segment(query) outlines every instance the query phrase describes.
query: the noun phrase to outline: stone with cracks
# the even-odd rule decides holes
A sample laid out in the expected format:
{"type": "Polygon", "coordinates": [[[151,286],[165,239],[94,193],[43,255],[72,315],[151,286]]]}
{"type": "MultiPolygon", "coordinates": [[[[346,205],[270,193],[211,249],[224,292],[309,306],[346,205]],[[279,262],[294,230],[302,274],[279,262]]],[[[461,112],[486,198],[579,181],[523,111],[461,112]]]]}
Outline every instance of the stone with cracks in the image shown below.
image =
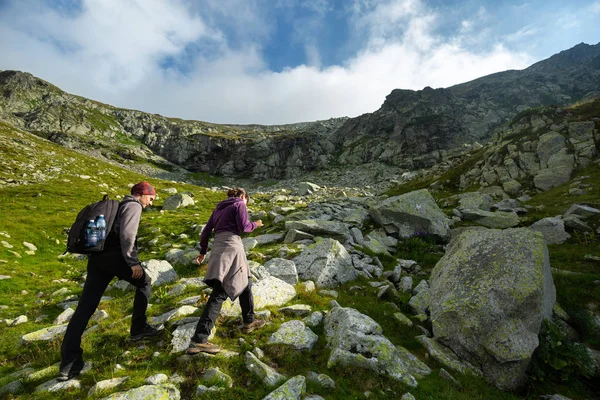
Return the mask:
{"type": "Polygon", "coordinates": [[[325,330],[328,346],[332,349],[328,362],[328,368],[336,365],[365,368],[390,377],[412,387],[417,387],[417,381],[410,371],[413,361],[401,352],[386,338],[382,334],[382,328],[371,318],[351,308],[344,308],[335,305],[325,318],[325,330]]]}
{"type": "Polygon", "coordinates": [[[291,346],[296,350],[311,350],[318,339],[318,336],[308,327],[302,321],[296,320],[292,320],[282,324],[278,330],[270,336],[268,343],[273,344],[281,344],[291,346]]]}
{"type": "Polygon", "coordinates": [[[381,226],[390,234],[396,234],[401,238],[407,238],[412,236],[421,234],[434,235],[443,239],[448,239],[450,232],[447,217],[437,205],[429,192],[424,189],[389,198],[372,207],[370,210],[371,215],[377,224],[381,226]]]}
{"type": "Polygon", "coordinates": [[[285,221],[285,231],[293,229],[318,236],[330,237],[344,243],[352,241],[352,236],[347,225],[338,221],[319,219],[307,219],[309,220],[291,221],[285,221]]]}
{"type": "Polygon", "coordinates": [[[245,364],[247,369],[254,374],[260,378],[267,386],[272,387],[276,386],[287,379],[285,376],[280,374],[272,368],[267,365],[258,359],[255,355],[250,352],[246,352],[245,357],[245,364]]]}
{"type": "Polygon", "coordinates": [[[273,258],[265,263],[264,267],[270,274],[270,275],[278,278],[292,285],[298,284],[298,275],[295,263],[293,261],[282,258],[273,258]]]}
{"type": "Polygon", "coordinates": [[[304,280],[313,280],[318,287],[334,287],[357,278],[357,273],[353,266],[351,257],[344,247],[338,241],[329,238],[325,238],[304,249],[301,254],[293,259],[297,269],[299,277],[304,280]]]}
{"type": "Polygon", "coordinates": [[[463,374],[468,373],[481,376],[483,372],[466,361],[460,360],[456,354],[449,348],[440,343],[433,338],[430,338],[424,334],[415,338],[424,346],[431,357],[445,366],[463,374]]]}
{"type": "Polygon", "coordinates": [[[163,384],[161,385],[146,385],[135,388],[125,392],[116,393],[102,399],[103,400],[128,400],[151,399],[180,400],[180,393],[176,386],[172,384],[163,384]]]}
{"type": "Polygon", "coordinates": [[[148,261],[144,267],[146,272],[151,280],[152,286],[158,286],[175,281],[179,279],[178,275],[169,262],[162,260],[153,259],[148,261]]]}
{"type": "Polygon", "coordinates": [[[435,338],[453,350],[459,357],[481,367],[485,377],[494,385],[504,390],[514,389],[525,381],[525,373],[533,352],[539,344],[538,336],[543,319],[551,316],[556,297],[556,292],[552,278],[547,247],[541,234],[526,228],[500,230],[465,230],[451,241],[444,256],[436,265],[431,276],[429,292],[432,300],[430,306],[432,325],[435,338]]]}
{"type": "Polygon", "coordinates": [[[557,217],[547,217],[535,222],[535,223],[530,226],[531,229],[540,232],[543,236],[547,244],[562,244],[572,236],[566,232],[564,222],[561,218],[557,217]]]}
{"type": "Polygon", "coordinates": [[[306,391],[306,377],[298,375],[290,379],[278,388],[262,399],[264,400],[300,400],[306,391]]]}

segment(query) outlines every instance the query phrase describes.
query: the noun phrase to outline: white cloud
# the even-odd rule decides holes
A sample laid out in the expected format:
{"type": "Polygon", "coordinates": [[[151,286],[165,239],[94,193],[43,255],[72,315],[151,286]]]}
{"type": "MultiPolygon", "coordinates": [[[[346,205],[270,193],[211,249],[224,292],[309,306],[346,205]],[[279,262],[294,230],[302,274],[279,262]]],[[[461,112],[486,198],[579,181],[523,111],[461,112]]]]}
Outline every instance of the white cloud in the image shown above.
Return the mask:
{"type": "MultiPolygon", "coordinates": [[[[169,116],[223,123],[287,123],[356,115],[376,110],[394,88],[421,89],[425,86],[445,87],[498,71],[525,67],[533,61],[530,57],[497,45],[484,52],[473,53],[461,43],[466,43],[460,32],[450,38],[433,33],[440,17],[420,0],[356,0],[348,6],[352,11],[351,28],[364,45],[341,65],[324,67],[314,41],[307,37],[304,46],[310,64],[271,72],[261,53],[264,41],[273,31],[273,11],[262,13],[266,3],[260,0],[227,2],[207,0],[200,5],[191,1],[131,0],[85,0],[80,15],[66,17],[44,7],[28,11],[16,0],[10,10],[0,17],[0,53],[4,54],[0,68],[27,70],[71,92],[121,107],[134,108],[169,116]],[[187,64],[183,74],[177,67],[162,69],[160,63],[166,56],[187,64]],[[186,60],[187,46],[205,46],[215,50],[208,53],[201,51],[186,60]],[[232,45],[230,34],[239,39],[237,45],[232,45]]],[[[321,18],[331,4],[322,0],[316,6],[317,18],[321,18]]]]}
{"type": "Polygon", "coordinates": [[[505,36],[505,42],[520,42],[529,37],[535,36],[539,34],[540,32],[539,28],[531,25],[528,25],[523,27],[516,32],[505,36]]]}

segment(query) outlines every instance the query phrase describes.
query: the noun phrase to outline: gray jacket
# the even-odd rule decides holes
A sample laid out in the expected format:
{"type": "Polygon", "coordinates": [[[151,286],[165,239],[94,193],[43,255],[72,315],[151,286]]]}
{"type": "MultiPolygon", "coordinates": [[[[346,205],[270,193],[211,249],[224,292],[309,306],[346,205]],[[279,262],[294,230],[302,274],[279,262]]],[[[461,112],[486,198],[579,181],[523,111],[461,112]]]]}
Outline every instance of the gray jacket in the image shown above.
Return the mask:
{"type": "Polygon", "coordinates": [[[117,217],[114,223],[114,232],[118,232],[121,251],[124,258],[128,266],[132,267],[140,264],[137,253],[136,244],[136,238],[139,224],[143,208],[140,202],[132,196],[125,196],[119,208],[117,217]]]}

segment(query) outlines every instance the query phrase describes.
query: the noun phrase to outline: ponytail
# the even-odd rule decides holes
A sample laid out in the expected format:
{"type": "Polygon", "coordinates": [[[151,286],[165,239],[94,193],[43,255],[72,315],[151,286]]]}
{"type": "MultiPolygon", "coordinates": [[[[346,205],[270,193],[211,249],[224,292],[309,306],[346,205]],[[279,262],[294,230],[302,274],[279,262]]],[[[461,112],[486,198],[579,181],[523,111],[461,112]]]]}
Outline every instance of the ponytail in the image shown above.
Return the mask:
{"type": "Polygon", "coordinates": [[[248,194],[244,188],[232,188],[227,191],[227,196],[230,197],[239,197],[246,198],[249,202],[250,198],[248,194]]]}

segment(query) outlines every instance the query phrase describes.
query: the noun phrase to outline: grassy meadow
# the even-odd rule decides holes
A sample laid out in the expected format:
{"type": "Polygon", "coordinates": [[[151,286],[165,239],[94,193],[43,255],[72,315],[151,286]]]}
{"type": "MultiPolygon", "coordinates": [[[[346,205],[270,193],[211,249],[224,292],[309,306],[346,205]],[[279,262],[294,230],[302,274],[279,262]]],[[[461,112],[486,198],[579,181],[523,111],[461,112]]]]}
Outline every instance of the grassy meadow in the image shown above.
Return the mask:
{"type": "MultiPolygon", "coordinates": [[[[421,330],[399,325],[392,317],[396,307],[377,298],[377,290],[362,278],[338,288],[338,302],[368,315],[382,326],[384,335],[395,344],[405,347],[431,367],[432,374],[420,380],[418,388],[407,388],[395,381],[372,372],[353,368],[327,368],[328,353],[322,325],[314,330],[320,338],[311,352],[299,352],[266,343],[282,322],[292,319],[271,308],[270,325],[249,335],[242,335],[238,328],[239,320],[220,317],[214,342],[241,355],[232,357],[188,357],[170,353],[172,327],[168,324],[162,336],[135,343],[128,341],[129,320],[134,294],[113,288],[104,294],[114,299],[101,302],[99,307],[110,315],[83,339],[84,359],[93,362],[93,370],[81,376],[82,389],[56,393],[34,393],[37,386],[55,377],[58,370],[60,340],[24,346],[18,343],[22,335],[50,326],[62,309],[57,305],[67,297],[80,295],[87,261],[60,256],[65,250],[66,230],[82,207],[108,194],[113,198],[128,193],[130,185],[148,179],[157,189],[159,196],[152,207],[144,211],[138,234],[141,260],[161,259],[170,248],[192,246],[198,241],[193,225],[204,223],[217,202],[224,198],[224,192],[182,183],[152,179],[58,146],[0,123],[0,181],[8,182],[0,187],[0,275],[12,276],[0,283],[0,320],[26,314],[28,322],[14,327],[0,326],[0,387],[12,381],[11,376],[25,366],[41,372],[24,383],[24,390],[16,395],[0,395],[6,398],[33,399],[71,399],[88,398],[87,392],[95,382],[116,377],[130,377],[118,388],[89,398],[102,398],[111,393],[141,386],[146,378],[154,374],[179,375],[185,379],[179,387],[183,398],[192,398],[206,368],[217,366],[234,379],[234,388],[203,395],[207,399],[263,399],[271,390],[245,368],[242,355],[257,346],[265,351],[264,361],[286,376],[305,375],[310,371],[327,374],[336,381],[336,390],[330,390],[307,382],[307,394],[317,394],[327,399],[364,399],[367,391],[372,399],[398,399],[409,390],[417,399],[534,399],[543,394],[561,393],[574,399],[591,399],[596,388],[575,369],[568,371],[547,367],[543,358],[538,361],[540,371],[527,387],[516,393],[502,392],[488,385],[480,378],[450,372],[461,383],[458,387],[440,377],[440,367],[415,340],[421,330]],[[162,211],[166,187],[193,194],[197,205],[174,211],[162,211]],[[34,254],[28,254],[23,242],[33,243],[37,248],[34,254]],[[11,179],[22,181],[22,185],[10,186],[11,179]],[[68,293],[52,294],[65,287],[68,293]],[[153,246],[148,243],[155,238],[160,239],[153,246]]],[[[600,307],[600,294],[594,281],[600,279],[600,263],[583,258],[587,255],[600,256],[598,235],[575,236],[565,245],[550,247],[552,267],[577,274],[554,274],[559,302],[574,320],[584,342],[598,350],[599,331],[590,321],[589,306],[600,307]]],[[[394,257],[383,261],[387,271],[394,267],[396,258],[414,258],[428,273],[443,254],[443,246],[415,237],[400,244],[394,257]]],[[[166,295],[174,283],[157,288],[153,293],[148,316],[156,316],[177,307],[178,301],[200,293],[193,287],[174,297],[166,295]]],[[[533,198],[528,204],[545,206],[539,213],[552,215],[583,199],[564,196],[567,188],[558,188],[533,198]]],[[[314,311],[327,311],[332,298],[305,291],[298,284],[297,295],[289,304],[309,304],[314,311]]],[[[204,271],[193,265],[175,267],[180,277],[200,276],[204,271]]],[[[267,195],[254,197],[253,210],[269,211],[272,206],[267,195]]],[[[254,248],[251,258],[276,255],[277,246],[254,248]]],[[[585,172],[591,182],[600,182],[598,167],[594,166],[585,172]]],[[[407,298],[394,304],[408,314],[407,298]]],[[[267,223],[262,233],[280,228],[267,223]]],[[[592,192],[589,197],[599,199],[599,193],[592,192]]]]}

